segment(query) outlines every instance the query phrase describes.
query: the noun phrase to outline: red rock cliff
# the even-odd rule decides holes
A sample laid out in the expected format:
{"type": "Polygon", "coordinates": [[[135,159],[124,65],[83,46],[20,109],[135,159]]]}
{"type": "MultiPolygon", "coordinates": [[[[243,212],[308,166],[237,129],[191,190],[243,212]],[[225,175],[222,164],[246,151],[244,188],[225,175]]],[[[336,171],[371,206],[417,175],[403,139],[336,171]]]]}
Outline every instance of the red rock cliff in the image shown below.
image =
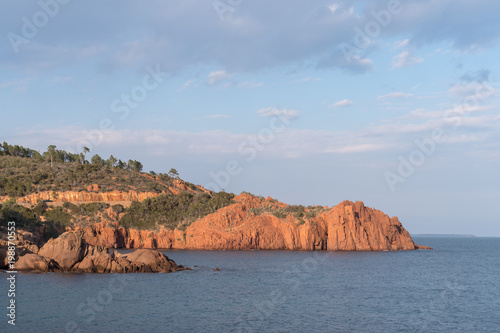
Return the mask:
{"type": "Polygon", "coordinates": [[[352,251],[415,250],[423,247],[416,245],[396,217],[391,218],[382,212],[365,206],[362,202],[345,201],[334,207],[323,211],[315,217],[308,219],[302,225],[291,216],[281,219],[269,213],[257,215],[249,211],[253,208],[262,208],[269,205],[284,206],[287,205],[267,199],[263,201],[246,193],[235,197],[235,203],[203,218],[195,222],[184,231],[176,230],[143,231],[106,226],[102,223],[85,229],[85,240],[90,244],[118,248],[133,248],[198,249],[209,250],[245,250],[250,249],[273,250],[309,250],[352,251]]]}

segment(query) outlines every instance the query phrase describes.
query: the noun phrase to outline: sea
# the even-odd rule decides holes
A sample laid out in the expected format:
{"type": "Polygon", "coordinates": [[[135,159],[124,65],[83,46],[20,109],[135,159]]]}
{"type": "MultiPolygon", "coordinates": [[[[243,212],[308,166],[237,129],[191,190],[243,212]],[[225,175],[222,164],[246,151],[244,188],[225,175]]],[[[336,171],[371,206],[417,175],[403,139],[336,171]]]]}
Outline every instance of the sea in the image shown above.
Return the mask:
{"type": "Polygon", "coordinates": [[[390,252],[306,252],[284,251],[163,251],[169,258],[193,270],[164,274],[74,274],[68,273],[16,274],[16,326],[8,324],[8,286],[5,273],[1,274],[0,289],[3,312],[0,332],[365,332],[369,333],[406,332],[500,332],[500,238],[458,237],[414,237],[416,244],[431,246],[433,250],[390,252]]]}

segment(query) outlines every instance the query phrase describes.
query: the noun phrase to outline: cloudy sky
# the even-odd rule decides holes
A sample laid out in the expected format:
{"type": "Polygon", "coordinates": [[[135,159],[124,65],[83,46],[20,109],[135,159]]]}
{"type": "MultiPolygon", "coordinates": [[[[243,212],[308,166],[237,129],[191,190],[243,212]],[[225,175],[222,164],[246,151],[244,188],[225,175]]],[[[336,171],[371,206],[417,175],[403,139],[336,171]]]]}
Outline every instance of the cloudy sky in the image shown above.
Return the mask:
{"type": "Polygon", "coordinates": [[[322,1],[264,0],[103,1],[43,0],[39,1],[2,1],[0,15],[0,97],[2,101],[0,140],[41,150],[54,143],[59,148],[78,152],[85,146],[105,158],[112,154],[124,160],[139,159],[147,171],[166,172],[174,166],[183,179],[219,190],[267,195],[291,204],[319,204],[332,206],[344,200],[360,201],[398,217],[411,233],[462,233],[500,237],[499,208],[500,123],[499,102],[500,84],[500,2],[492,0],[322,1]]]}

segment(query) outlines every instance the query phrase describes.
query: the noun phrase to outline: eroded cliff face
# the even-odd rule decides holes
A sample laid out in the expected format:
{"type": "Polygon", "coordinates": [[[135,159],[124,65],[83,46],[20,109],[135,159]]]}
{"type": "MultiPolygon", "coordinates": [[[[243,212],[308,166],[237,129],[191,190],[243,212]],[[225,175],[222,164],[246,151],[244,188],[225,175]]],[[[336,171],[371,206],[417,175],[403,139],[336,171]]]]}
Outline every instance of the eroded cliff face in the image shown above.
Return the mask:
{"type": "MultiPolygon", "coordinates": [[[[88,186],[87,191],[55,191],[46,191],[34,193],[21,197],[17,198],[16,201],[19,204],[29,204],[34,205],[41,201],[64,202],[123,202],[140,201],[160,195],[164,193],[177,195],[184,191],[193,193],[202,192],[209,194],[212,192],[198,185],[195,189],[190,188],[185,182],[179,179],[175,179],[173,182],[173,186],[165,186],[165,190],[160,193],[150,192],[140,192],[132,190],[127,192],[123,191],[115,191],[101,192],[98,184],[95,184],[88,186]]],[[[7,201],[10,197],[4,196],[0,198],[0,203],[7,201]]],[[[146,177],[154,179],[151,176],[145,175],[146,177]]]]}
{"type": "Polygon", "coordinates": [[[113,191],[109,192],[76,192],[72,191],[60,192],[54,192],[47,191],[26,195],[28,196],[21,197],[16,200],[17,203],[35,204],[39,201],[44,201],[49,200],[53,202],[110,202],[137,201],[141,201],[147,198],[158,196],[160,193],[130,191],[126,192],[113,191]]]}
{"type": "Polygon", "coordinates": [[[251,208],[257,209],[270,206],[283,207],[285,204],[268,199],[262,200],[247,194],[242,194],[234,198],[235,203],[203,218],[190,225],[185,231],[177,230],[142,231],[122,228],[116,224],[100,223],[84,229],[84,237],[86,242],[93,245],[117,248],[144,248],[218,250],[246,250],[250,249],[271,250],[308,250],[353,251],[414,250],[424,247],[417,246],[395,216],[391,218],[382,212],[365,206],[362,202],[345,201],[332,208],[326,209],[313,218],[308,219],[302,224],[290,215],[286,219],[281,219],[269,213],[255,214],[251,208]]]}

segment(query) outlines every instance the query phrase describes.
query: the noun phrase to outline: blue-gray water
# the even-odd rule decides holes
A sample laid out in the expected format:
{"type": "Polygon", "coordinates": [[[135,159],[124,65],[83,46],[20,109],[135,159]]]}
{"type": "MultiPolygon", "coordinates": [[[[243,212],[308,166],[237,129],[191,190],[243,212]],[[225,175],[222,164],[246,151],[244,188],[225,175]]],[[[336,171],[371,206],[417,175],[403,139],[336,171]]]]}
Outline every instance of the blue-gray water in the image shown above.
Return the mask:
{"type": "MultiPolygon", "coordinates": [[[[454,238],[414,237],[416,243],[434,247],[433,251],[383,252],[345,252],[341,253],[266,251],[235,252],[231,251],[170,251],[164,252],[178,263],[191,267],[200,266],[194,270],[169,274],[47,274],[41,275],[17,274],[17,317],[15,330],[7,326],[6,309],[0,327],[0,331],[41,332],[311,332],[500,332],[500,238],[454,238]],[[219,266],[220,272],[212,271],[219,266]]],[[[0,289],[4,299],[2,308],[6,308],[7,280],[1,278],[0,289]]]]}

